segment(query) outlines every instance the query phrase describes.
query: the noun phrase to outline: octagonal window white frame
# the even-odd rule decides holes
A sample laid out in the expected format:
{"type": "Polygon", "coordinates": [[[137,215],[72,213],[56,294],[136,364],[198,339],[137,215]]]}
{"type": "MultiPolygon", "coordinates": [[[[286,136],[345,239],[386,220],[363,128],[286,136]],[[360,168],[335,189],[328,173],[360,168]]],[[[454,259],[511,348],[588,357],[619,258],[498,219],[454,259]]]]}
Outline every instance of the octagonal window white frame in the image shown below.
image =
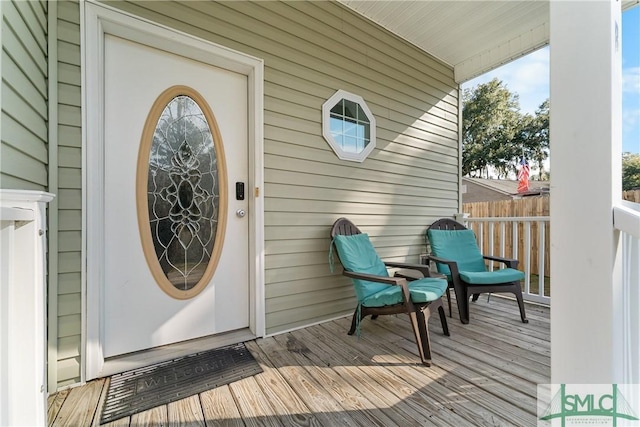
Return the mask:
{"type": "MultiPolygon", "coordinates": [[[[361,162],[372,152],[376,145],[376,120],[363,98],[359,96],[340,89],[325,102],[322,109],[323,135],[325,139],[338,157],[342,160],[361,162]],[[356,113],[356,117],[348,116],[356,122],[350,122],[352,131],[356,132],[356,136],[350,135],[346,135],[344,131],[344,113],[343,116],[343,127],[341,132],[332,131],[331,127],[332,109],[344,100],[351,101],[359,106],[356,113]],[[366,125],[367,123],[369,127],[368,139],[366,136],[366,132],[357,125],[366,125]],[[345,138],[352,142],[350,145],[355,145],[355,150],[350,150],[345,138]],[[363,112],[368,122],[359,119],[360,112],[363,112]],[[360,142],[362,142],[363,147],[360,151],[356,151],[360,142]],[[341,140],[337,140],[334,135],[339,136],[341,140]]],[[[338,118],[334,113],[334,119],[338,118]]]]}

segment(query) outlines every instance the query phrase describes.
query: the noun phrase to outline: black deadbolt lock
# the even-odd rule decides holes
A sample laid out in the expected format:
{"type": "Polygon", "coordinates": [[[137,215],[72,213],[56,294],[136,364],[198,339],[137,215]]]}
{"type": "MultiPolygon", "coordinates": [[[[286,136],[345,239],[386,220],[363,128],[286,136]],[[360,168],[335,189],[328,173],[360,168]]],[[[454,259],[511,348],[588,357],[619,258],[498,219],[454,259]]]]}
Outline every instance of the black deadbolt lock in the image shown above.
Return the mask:
{"type": "Polygon", "coordinates": [[[243,182],[236,182],[236,200],[244,200],[245,198],[245,186],[243,182]]]}

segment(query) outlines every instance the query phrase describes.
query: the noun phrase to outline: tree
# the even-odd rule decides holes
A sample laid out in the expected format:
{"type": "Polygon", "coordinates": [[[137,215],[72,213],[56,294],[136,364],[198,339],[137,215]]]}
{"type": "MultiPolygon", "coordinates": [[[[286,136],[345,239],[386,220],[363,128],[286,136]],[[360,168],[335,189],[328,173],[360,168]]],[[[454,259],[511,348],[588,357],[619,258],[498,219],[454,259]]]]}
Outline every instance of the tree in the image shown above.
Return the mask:
{"type": "Polygon", "coordinates": [[[525,157],[535,163],[539,172],[538,177],[539,180],[548,179],[548,172],[544,172],[544,162],[549,156],[549,100],[547,99],[537,109],[534,116],[527,114],[521,117],[517,138],[513,142],[513,144],[519,146],[522,154],[525,157]]]}
{"type": "Polygon", "coordinates": [[[622,159],[622,186],[624,191],[640,188],[640,154],[633,154],[628,152],[623,154],[622,159]]]}
{"type": "Polygon", "coordinates": [[[463,162],[462,171],[463,175],[482,176],[483,173],[488,173],[488,165],[496,168],[499,174],[506,174],[508,170],[508,162],[514,158],[514,153],[508,142],[513,139],[517,131],[516,127],[520,117],[518,96],[510,92],[499,79],[494,79],[487,83],[479,85],[473,89],[466,89],[463,95],[463,162]]]}
{"type": "Polygon", "coordinates": [[[548,100],[541,104],[534,115],[520,113],[519,96],[509,91],[500,79],[494,79],[489,82],[463,92],[462,174],[468,176],[488,176],[489,167],[494,168],[499,177],[508,177],[511,172],[515,172],[522,156],[536,163],[540,172],[539,179],[543,177],[543,162],[548,158],[549,142],[549,104],[548,100]]]}

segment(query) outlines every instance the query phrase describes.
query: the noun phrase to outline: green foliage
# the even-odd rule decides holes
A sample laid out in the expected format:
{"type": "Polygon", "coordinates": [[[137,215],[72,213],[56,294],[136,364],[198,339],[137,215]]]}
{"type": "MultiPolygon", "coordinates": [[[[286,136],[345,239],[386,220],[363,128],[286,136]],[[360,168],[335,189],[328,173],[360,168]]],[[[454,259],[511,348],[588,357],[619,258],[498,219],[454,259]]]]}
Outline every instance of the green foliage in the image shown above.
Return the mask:
{"type": "Polygon", "coordinates": [[[543,176],[543,161],[548,157],[549,143],[549,105],[548,100],[541,104],[534,116],[520,112],[518,95],[510,92],[501,80],[495,79],[471,89],[466,89],[463,94],[463,131],[462,173],[466,176],[482,176],[488,174],[489,166],[494,167],[499,177],[506,178],[510,172],[515,172],[520,159],[523,155],[530,161],[535,162],[543,176]]]}
{"type": "Polygon", "coordinates": [[[516,139],[512,143],[520,147],[521,151],[528,160],[536,165],[539,171],[538,180],[548,179],[548,172],[544,172],[544,161],[549,157],[549,100],[547,99],[537,109],[534,116],[527,114],[521,117],[518,134],[516,139]]]}
{"type": "Polygon", "coordinates": [[[622,160],[622,186],[624,191],[640,188],[640,154],[627,153],[623,153],[622,160]]]}

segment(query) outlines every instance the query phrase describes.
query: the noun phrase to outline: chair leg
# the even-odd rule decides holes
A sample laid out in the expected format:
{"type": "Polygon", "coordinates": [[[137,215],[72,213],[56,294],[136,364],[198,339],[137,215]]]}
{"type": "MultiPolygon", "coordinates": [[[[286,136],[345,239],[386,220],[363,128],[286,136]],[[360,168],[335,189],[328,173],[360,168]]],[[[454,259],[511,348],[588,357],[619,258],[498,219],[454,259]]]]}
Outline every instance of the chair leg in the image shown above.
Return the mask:
{"type": "Polygon", "coordinates": [[[446,336],[450,336],[448,328],[448,324],[446,318],[446,314],[444,308],[442,297],[421,308],[425,316],[425,321],[428,322],[431,315],[434,311],[432,310],[437,309],[444,335],[446,336]]]}
{"type": "Polygon", "coordinates": [[[443,306],[441,305],[439,306],[438,307],[438,311],[441,322],[441,323],[443,330],[443,334],[446,336],[450,336],[450,335],[446,318],[446,314],[443,306]]]}
{"type": "Polygon", "coordinates": [[[478,300],[479,296],[479,294],[477,293],[475,294],[473,294],[472,299],[473,302],[476,302],[478,300]]]}
{"type": "Polygon", "coordinates": [[[450,289],[448,286],[446,290],[448,304],[449,312],[449,317],[452,318],[452,309],[451,294],[450,289]]]}
{"type": "Polygon", "coordinates": [[[417,344],[420,357],[423,364],[427,366],[431,366],[431,355],[427,321],[426,317],[422,310],[419,309],[408,313],[410,318],[417,344]]]}
{"type": "Polygon", "coordinates": [[[514,293],[516,297],[518,304],[522,322],[524,323],[528,323],[529,322],[526,316],[524,303],[521,289],[520,284],[519,282],[515,282],[514,284],[516,288],[514,293]]]}
{"type": "Polygon", "coordinates": [[[469,324],[469,298],[467,293],[467,289],[462,284],[459,289],[453,288],[456,292],[456,299],[461,323],[465,324],[469,324]]]}
{"type": "MultiPolygon", "coordinates": [[[[358,319],[357,320],[359,310],[356,307],[356,309],[353,316],[350,330],[348,331],[348,335],[352,335],[355,333],[357,325],[358,319]]],[[[362,316],[361,319],[359,320],[362,320],[362,316]]]]}

